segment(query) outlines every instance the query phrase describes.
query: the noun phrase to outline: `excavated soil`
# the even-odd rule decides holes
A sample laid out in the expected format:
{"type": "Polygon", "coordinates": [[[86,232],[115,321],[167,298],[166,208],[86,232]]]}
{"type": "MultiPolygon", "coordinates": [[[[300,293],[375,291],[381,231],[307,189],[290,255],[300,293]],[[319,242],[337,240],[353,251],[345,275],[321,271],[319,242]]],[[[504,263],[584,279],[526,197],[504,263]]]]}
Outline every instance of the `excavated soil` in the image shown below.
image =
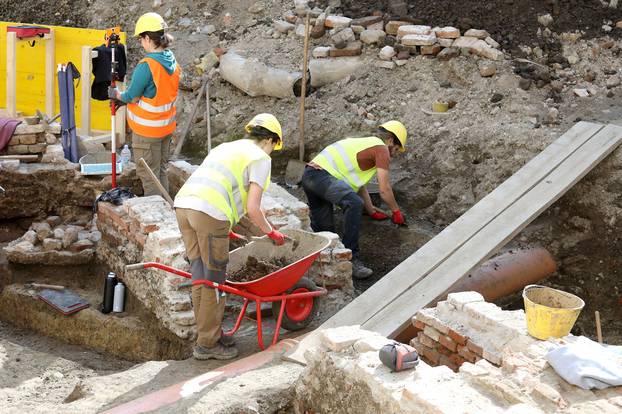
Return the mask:
{"type": "Polygon", "coordinates": [[[270,261],[259,260],[253,256],[249,256],[244,266],[240,269],[228,275],[228,280],[234,282],[248,282],[256,280],[276,271],[290,264],[285,258],[271,258],[270,261]]]}

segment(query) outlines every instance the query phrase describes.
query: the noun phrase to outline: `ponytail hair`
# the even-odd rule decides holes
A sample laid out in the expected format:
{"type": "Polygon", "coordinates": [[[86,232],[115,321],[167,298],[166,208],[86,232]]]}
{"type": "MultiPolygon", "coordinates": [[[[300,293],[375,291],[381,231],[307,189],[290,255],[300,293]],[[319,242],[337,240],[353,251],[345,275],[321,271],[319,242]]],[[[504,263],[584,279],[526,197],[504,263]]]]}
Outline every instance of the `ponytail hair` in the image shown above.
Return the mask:
{"type": "Polygon", "coordinates": [[[172,35],[164,32],[164,30],[153,32],[144,32],[139,35],[142,37],[149,37],[153,42],[156,48],[162,48],[166,49],[171,45],[174,39],[172,35]]]}

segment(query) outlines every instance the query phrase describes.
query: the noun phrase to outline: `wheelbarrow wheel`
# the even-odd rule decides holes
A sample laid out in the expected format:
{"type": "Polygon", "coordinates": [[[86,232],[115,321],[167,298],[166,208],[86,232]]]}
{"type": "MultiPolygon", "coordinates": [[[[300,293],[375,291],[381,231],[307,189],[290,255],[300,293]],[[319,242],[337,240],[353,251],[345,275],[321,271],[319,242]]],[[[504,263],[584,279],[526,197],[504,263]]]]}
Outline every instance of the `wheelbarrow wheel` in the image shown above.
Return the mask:
{"type": "MultiPolygon", "coordinates": [[[[284,329],[291,331],[296,331],[306,328],[318,313],[318,302],[315,297],[309,297],[298,299],[290,299],[286,302],[281,325],[284,329]]],[[[310,279],[303,277],[291,288],[286,292],[287,294],[308,292],[317,290],[317,287],[310,279]]],[[[281,307],[281,301],[272,302],[272,313],[275,319],[278,317],[281,307]]]]}

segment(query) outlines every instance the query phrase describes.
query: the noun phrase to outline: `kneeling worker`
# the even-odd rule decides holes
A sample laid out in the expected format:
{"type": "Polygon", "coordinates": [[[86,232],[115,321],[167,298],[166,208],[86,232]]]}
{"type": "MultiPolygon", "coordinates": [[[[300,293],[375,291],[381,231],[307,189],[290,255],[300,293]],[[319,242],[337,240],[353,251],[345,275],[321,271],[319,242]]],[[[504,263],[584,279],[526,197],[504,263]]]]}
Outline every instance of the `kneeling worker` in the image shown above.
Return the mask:
{"type": "Polygon", "coordinates": [[[406,223],[394,197],[389,178],[389,170],[390,158],[405,150],[407,132],[405,127],[401,122],[393,120],[385,123],[380,126],[375,136],[363,138],[349,138],[338,141],[328,146],[306,166],[302,179],[302,185],[309,203],[312,229],[317,232],[322,231],[335,232],[333,217],[333,205],[339,206],[344,213],[344,225],[343,242],[346,248],[351,249],[353,254],[353,278],[364,279],[370,277],[374,272],[361,262],[359,255],[359,232],[364,208],[374,220],[383,220],[389,217],[373,206],[369,193],[365,186],[377,171],[381,199],[392,209],[392,222],[402,225],[406,223]]]}
{"type": "MultiPolygon", "coordinates": [[[[176,196],[174,205],[179,226],[190,263],[193,282],[206,279],[218,283],[225,283],[229,252],[229,239],[241,237],[230,230],[245,214],[278,245],[283,245],[286,236],[271,227],[260,208],[262,196],[270,182],[271,162],[270,154],[274,150],[280,150],[283,146],[281,125],[272,114],[258,114],[245,127],[249,138],[221,144],[211,151],[200,166],[188,179],[176,196]]],[[[238,353],[231,338],[222,335],[222,323],[225,306],[225,296],[220,296],[218,291],[204,284],[194,284],[192,288],[192,300],[198,332],[197,342],[193,354],[196,359],[230,359],[236,357],[238,353]]]]}

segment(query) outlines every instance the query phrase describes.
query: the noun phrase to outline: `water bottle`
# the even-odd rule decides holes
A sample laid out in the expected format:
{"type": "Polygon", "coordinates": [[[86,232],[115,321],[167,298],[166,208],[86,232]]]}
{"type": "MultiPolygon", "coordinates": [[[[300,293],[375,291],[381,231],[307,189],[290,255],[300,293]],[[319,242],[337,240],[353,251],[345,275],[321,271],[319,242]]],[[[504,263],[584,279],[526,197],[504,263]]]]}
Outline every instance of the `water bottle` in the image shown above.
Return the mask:
{"type": "Polygon", "coordinates": [[[124,169],[127,168],[131,160],[131,152],[127,144],[125,144],[121,152],[121,162],[124,169]]]}
{"type": "Polygon", "coordinates": [[[113,306],[115,286],[117,282],[116,274],[114,272],[110,272],[107,277],[105,281],[104,291],[101,311],[105,314],[109,313],[113,310],[113,306]]]}
{"type": "Polygon", "coordinates": [[[124,310],[124,303],[125,287],[123,283],[119,282],[115,287],[114,291],[114,295],[113,312],[117,313],[125,311],[124,310]]]}

